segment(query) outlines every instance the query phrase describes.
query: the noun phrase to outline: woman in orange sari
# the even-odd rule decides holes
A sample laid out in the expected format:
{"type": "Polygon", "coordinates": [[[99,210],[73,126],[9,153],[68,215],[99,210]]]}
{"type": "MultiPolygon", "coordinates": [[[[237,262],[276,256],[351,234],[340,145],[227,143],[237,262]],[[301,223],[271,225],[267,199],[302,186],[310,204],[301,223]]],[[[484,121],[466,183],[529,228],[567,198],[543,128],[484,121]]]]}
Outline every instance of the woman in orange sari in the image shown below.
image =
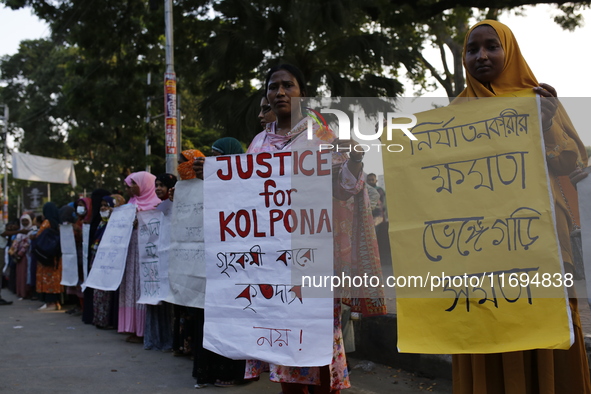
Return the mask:
{"type": "MultiPolygon", "coordinates": [[[[519,91],[530,89],[541,96],[542,127],[551,186],[554,197],[557,231],[566,273],[573,273],[573,262],[569,236],[572,222],[558,184],[557,176],[570,174],[575,168],[587,166],[587,153],[563,107],[555,100],[556,92],[549,84],[539,84],[522,55],[514,35],[508,27],[496,21],[486,20],[472,27],[467,34],[464,44],[463,62],[466,69],[467,86],[454,103],[475,98],[511,95],[519,91]]],[[[575,341],[569,350],[549,350],[543,349],[496,354],[465,354],[453,356],[454,394],[519,394],[540,393],[551,394],[574,393],[580,394],[591,393],[589,370],[577,304],[577,300],[572,292],[569,298],[573,321],[575,341]]]]}

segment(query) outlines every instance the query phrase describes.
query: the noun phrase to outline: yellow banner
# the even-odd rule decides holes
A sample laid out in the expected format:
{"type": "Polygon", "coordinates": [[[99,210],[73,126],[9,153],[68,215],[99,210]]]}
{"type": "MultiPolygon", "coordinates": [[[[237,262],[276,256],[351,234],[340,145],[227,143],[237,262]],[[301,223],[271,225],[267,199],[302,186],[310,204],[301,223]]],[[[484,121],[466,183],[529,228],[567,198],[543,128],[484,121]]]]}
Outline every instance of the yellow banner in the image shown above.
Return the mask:
{"type": "Polygon", "coordinates": [[[564,275],[554,222],[554,216],[536,98],[493,98],[476,100],[416,114],[417,124],[410,130],[418,140],[412,141],[398,130],[394,130],[391,142],[404,145],[401,153],[383,153],[394,274],[397,278],[398,346],[401,352],[426,353],[494,353],[540,348],[568,349],[572,341],[572,328],[565,287],[573,284],[572,279],[564,275]],[[401,287],[401,276],[405,277],[405,287],[401,287]]]}

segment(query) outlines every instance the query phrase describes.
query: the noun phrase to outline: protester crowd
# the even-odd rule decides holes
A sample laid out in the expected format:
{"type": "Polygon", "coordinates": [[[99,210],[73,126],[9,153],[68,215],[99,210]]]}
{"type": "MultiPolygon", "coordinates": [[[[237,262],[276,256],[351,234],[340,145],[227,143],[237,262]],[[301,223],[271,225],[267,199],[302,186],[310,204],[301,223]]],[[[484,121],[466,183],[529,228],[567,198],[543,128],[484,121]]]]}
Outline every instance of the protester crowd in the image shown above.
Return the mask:
{"type": "MultiPolygon", "coordinates": [[[[82,198],[60,208],[49,202],[44,205],[42,217],[24,213],[18,222],[9,222],[2,235],[9,239],[5,249],[7,287],[20,298],[40,301],[39,310],[61,310],[63,299],[76,304],[68,312],[101,329],[115,329],[126,334],[128,342],[141,343],[145,348],[171,352],[173,356],[192,357],[194,362],[192,374],[196,379],[195,389],[212,385],[226,387],[258,379],[262,371],[270,371],[271,380],[281,383],[283,393],[337,393],[350,386],[345,352],[342,308],[345,304],[353,313],[374,316],[386,314],[382,293],[366,290],[362,297],[337,299],[334,304],[333,358],[331,364],[317,367],[294,367],[269,364],[255,360],[231,360],[206,350],[202,345],[204,317],[204,309],[168,304],[150,305],[138,304],[139,286],[138,228],[133,230],[123,279],[118,291],[104,291],[76,286],[64,289],[61,285],[61,262],[59,257],[41,262],[34,246],[62,223],[73,223],[80,268],[90,270],[113,209],[126,203],[126,199],[120,194],[98,189],[88,198],[82,198]],[[83,224],[90,225],[88,260],[83,262],[83,224]]],[[[454,390],[458,393],[591,393],[589,373],[575,297],[571,295],[570,304],[575,331],[575,342],[570,350],[536,350],[507,354],[454,356],[454,390]]],[[[387,223],[395,219],[395,213],[388,214],[383,189],[376,186],[376,176],[371,173],[367,180],[363,170],[364,153],[351,149],[349,155],[338,151],[332,154],[333,171],[338,175],[333,183],[334,260],[335,270],[360,274],[381,275],[380,256],[389,256],[389,246],[378,247],[378,237],[387,240],[387,223]]],[[[483,21],[468,31],[464,45],[464,64],[467,70],[468,88],[460,95],[464,100],[505,94],[524,89],[532,89],[544,98],[557,97],[550,85],[538,84],[521,54],[514,36],[506,26],[494,21],[483,21]]],[[[314,123],[313,138],[306,138],[308,119],[307,110],[289,99],[306,96],[306,83],[301,72],[293,66],[283,64],[272,68],[267,74],[259,118],[264,130],[254,138],[247,151],[253,153],[316,148],[322,143],[332,142],[340,147],[354,147],[355,141],[336,141],[336,137],[326,125],[314,123]]],[[[560,146],[548,156],[550,172],[565,175],[586,164],[586,153],[564,110],[552,100],[542,100],[542,123],[546,145],[560,146]]],[[[138,211],[154,209],[163,202],[172,197],[177,178],[171,174],[153,175],[143,171],[130,174],[125,180],[127,203],[136,204],[138,211]]],[[[178,172],[181,180],[203,177],[205,156],[198,150],[188,150],[180,154],[178,172]]],[[[236,139],[224,138],[213,143],[213,155],[243,154],[242,146],[236,139]]],[[[568,234],[569,218],[560,199],[555,199],[560,236],[568,234]]],[[[562,250],[567,271],[572,269],[572,258],[566,245],[562,250]]],[[[557,187],[551,177],[551,188],[557,187]]]]}

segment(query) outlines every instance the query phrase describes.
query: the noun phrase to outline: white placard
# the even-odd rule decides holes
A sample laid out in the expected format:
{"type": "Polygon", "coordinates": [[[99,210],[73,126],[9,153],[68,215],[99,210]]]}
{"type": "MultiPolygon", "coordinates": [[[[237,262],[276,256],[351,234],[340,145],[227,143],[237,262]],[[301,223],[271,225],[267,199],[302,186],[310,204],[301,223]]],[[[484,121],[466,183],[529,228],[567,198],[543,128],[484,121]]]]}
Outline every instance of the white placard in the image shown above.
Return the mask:
{"type": "Polygon", "coordinates": [[[82,264],[83,276],[85,282],[88,276],[88,258],[89,246],[90,228],[90,224],[83,224],[82,227],[82,264]]]}
{"type": "Polygon", "coordinates": [[[204,307],[205,290],[205,269],[203,235],[203,182],[200,178],[176,182],[170,227],[169,273],[170,293],[167,301],[179,305],[202,308],[204,307]]]}
{"type": "Polygon", "coordinates": [[[84,288],[89,287],[106,291],[115,291],[120,285],[125,269],[127,253],[137,209],[136,204],[127,204],[122,206],[114,208],[100,243],[93,262],[92,268],[87,278],[82,287],[84,288]]]}
{"type": "Polygon", "coordinates": [[[138,240],[140,271],[140,297],[136,303],[156,305],[167,296],[169,291],[168,274],[168,267],[162,267],[160,257],[160,238],[163,234],[162,232],[163,228],[162,224],[164,215],[160,210],[138,211],[138,240]]]}
{"type": "Polygon", "coordinates": [[[288,366],[318,366],[330,364],[333,352],[333,320],[334,306],[331,294],[322,298],[314,295],[311,288],[302,286],[302,275],[333,275],[332,193],[331,152],[308,151],[263,153],[208,158],[205,167],[205,179],[204,222],[208,224],[205,234],[207,273],[207,287],[205,311],[204,348],[234,359],[251,358],[288,366]]]}
{"type": "Polygon", "coordinates": [[[77,286],[79,281],[78,274],[77,252],[73,228],[73,224],[60,224],[60,243],[62,255],[62,276],[60,284],[64,286],[77,286]]]}

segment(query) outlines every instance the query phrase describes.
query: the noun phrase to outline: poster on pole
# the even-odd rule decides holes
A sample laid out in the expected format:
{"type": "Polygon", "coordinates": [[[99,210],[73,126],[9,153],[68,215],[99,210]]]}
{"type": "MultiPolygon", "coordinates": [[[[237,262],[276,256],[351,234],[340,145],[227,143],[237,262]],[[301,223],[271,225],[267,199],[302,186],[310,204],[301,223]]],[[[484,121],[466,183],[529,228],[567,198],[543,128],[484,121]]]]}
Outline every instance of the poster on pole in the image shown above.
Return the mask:
{"type": "Polygon", "coordinates": [[[100,243],[93,262],[92,267],[87,279],[83,285],[83,290],[87,287],[105,291],[112,291],[117,290],[120,285],[125,269],[127,254],[133,228],[133,223],[135,219],[137,207],[135,204],[128,204],[114,208],[100,243]]]}
{"type": "Polygon", "coordinates": [[[165,145],[167,155],[177,155],[177,93],[176,76],[174,72],[166,72],[165,75],[164,87],[165,95],[165,145]]]}
{"type": "Polygon", "coordinates": [[[140,271],[140,297],[137,302],[140,304],[146,304],[155,305],[159,302],[167,297],[169,288],[168,277],[168,267],[162,267],[160,256],[160,239],[163,234],[163,228],[162,224],[164,215],[161,210],[151,210],[138,212],[138,240],[140,271]]]}
{"type": "Polygon", "coordinates": [[[60,243],[62,255],[62,276],[60,284],[64,286],[77,286],[79,281],[78,272],[78,263],[76,245],[74,236],[73,225],[71,224],[60,224],[60,243]]]}
{"type": "Polygon", "coordinates": [[[535,349],[568,349],[574,340],[566,290],[573,285],[572,276],[564,271],[555,225],[554,206],[539,115],[539,100],[533,97],[513,97],[476,100],[416,114],[416,125],[410,129],[416,140],[412,140],[401,133],[393,133],[391,141],[404,147],[402,152],[383,154],[388,207],[390,214],[390,235],[394,275],[407,281],[403,284],[399,279],[396,290],[398,319],[398,347],[401,352],[422,353],[496,353],[535,349]]]}
{"type": "Polygon", "coordinates": [[[234,359],[252,358],[282,365],[299,366],[312,366],[325,365],[331,363],[333,348],[333,322],[334,306],[332,294],[316,294],[304,278],[317,275],[322,277],[333,274],[332,202],[332,164],[330,152],[304,150],[214,157],[206,160],[204,177],[205,181],[204,218],[209,225],[205,234],[205,249],[207,276],[207,287],[205,307],[204,348],[234,359]]]}
{"type": "Polygon", "coordinates": [[[204,308],[205,289],[204,231],[203,224],[203,180],[197,179],[176,182],[170,222],[170,247],[168,253],[169,266],[168,271],[170,286],[170,293],[167,301],[179,305],[200,308],[204,308]]]}

